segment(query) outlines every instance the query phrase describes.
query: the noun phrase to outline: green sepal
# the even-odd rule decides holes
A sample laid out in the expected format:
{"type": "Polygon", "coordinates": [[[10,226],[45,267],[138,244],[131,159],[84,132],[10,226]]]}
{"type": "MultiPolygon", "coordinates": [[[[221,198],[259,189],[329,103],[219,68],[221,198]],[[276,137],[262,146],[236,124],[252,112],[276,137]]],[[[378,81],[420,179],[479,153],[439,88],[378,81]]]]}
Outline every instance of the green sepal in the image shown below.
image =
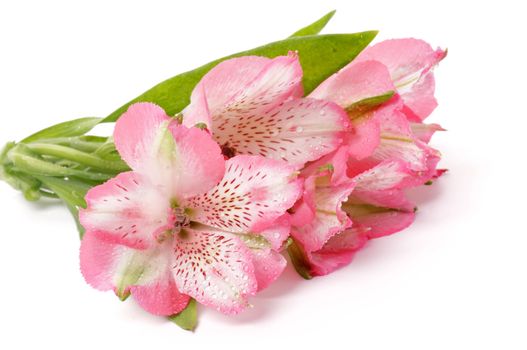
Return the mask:
{"type": "Polygon", "coordinates": [[[85,118],[81,118],[57,124],[37,132],[27,137],[20,142],[26,143],[33,142],[37,140],[48,139],[62,137],[70,137],[83,135],[89,131],[98,124],[102,118],[89,117],[85,118]]]}
{"type": "Polygon", "coordinates": [[[287,244],[287,251],[294,267],[298,274],[305,279],[308,280],[312,279],[310,272],[309,264],[306,258],[304,253],[300,247],[294,239],[289,238],[287,244]]]}
{"type": "Polygon", "coordinates": [[[350,119],[354,119],[359,117],[369,112],[378,107],[389,100],[395,95],[395,91],[389,91],[380,95],[367,98],[361,100],[354,103],[346,108],[346,110],[350,119]]]}
{"type": "Polygon", "coordinates": [[[188,304],[184,310],[177,314],[168,317],[170,320],[180,327],[185,330],[192,331],[196,328],[197,324],[197,302],[191,298],[188,304]]]}
{"type": "Polygon", "coordinates": [[[291,37],[297,37],[302,36],[315,35],[319,33],[324,28],[334,15],[336,11],[337,10],[333,10],[311,24],[297,31],[290,36],[291,37]]]}
{"type": "Polygon", "coordinates": [[[157,85],[118,109],[105,118],[102,122],[112,122],[117,120],[127,109],[130,104],[138,102],[152,102],[158,104],[170,115],[174,115],[180,111],[189,104],[191,93],[195,86],[207,72],[223,61],[230,58],[251,55],[263,56],[271,58],[282,55],[287,55],[290,50],[298,52],[304,75],[303,84],[306,95],[310,92],[324,80],[354,59],[376,36],[377,30],[352,34],[339,34],[315,35],[290,38],[272,43],[250,50],[231,55],[209,63],[194,70],[183,73],[169,79],[157,85]]]}

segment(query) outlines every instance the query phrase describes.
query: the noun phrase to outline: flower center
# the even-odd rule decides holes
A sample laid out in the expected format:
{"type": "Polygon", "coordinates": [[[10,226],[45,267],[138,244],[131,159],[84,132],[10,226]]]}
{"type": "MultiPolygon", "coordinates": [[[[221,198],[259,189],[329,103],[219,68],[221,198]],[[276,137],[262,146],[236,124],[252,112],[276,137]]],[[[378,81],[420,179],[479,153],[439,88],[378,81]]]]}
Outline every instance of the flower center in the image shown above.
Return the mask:
{"type": "Polygon", "coordinates": [[[172,209],[173,219],[173,226],[174,224],[173,231],[172,229],[173,234],[178,234],[180,233],[182,228],[187,227],[190,225],[190,218],[186,215],[185,210],[185,209],[180,207],[176,207],[172,209]]]}
{"type": "Polygon", "coordinates": [[[156,238],[159,243],[163,243],[167,239],[176,235],[183,235],[186,233],[182,230],[186,227],[189,227],[191,222],[189,217],[186,212],[185,208],[180,207],[176,205],[173,205],[169,212],[169,226],[156,235],[156,238]]]}

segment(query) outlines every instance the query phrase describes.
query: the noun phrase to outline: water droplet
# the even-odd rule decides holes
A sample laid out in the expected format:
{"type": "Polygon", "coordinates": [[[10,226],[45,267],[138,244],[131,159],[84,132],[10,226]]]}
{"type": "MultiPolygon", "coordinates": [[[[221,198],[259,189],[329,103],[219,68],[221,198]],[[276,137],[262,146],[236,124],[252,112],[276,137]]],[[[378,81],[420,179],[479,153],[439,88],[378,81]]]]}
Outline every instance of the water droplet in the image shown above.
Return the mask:
{"type": "Polygon", "coordinates": [[[303,130],[303,127],[299,126],[297,126],[295,130],[298,134],[299,133],[303,132],[304,128],[303,130]]]}

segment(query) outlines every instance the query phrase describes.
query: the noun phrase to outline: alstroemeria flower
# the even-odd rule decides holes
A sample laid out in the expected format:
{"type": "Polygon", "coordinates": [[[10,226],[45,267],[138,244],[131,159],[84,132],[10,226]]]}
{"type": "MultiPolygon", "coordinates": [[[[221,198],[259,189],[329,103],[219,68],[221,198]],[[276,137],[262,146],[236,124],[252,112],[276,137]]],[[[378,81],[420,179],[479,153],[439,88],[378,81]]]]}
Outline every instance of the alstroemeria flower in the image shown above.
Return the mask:
{"type": "Polygon", "coordinates": [[[405,39],[397,39],[387,40],[367,48],[350,64],[359,64],[363,62],[374,61],[382,63],[388,70],[392,81],[398,93],[404,102],[404,112],[411,121],[421,121],[428,117],[437,106],[437,102],[434,96],[435,86],[435,81],[432,69],[446,56],[448,51],[437,48],[435,51],[426,41],[410,38],[405,39]]]}
{"type": "Polygon", "coordinates": [[[406,163],[409,169],[414,172],[416,184],[422,184],[437,175],[435,168],[440,157],[438,152],[427,145],[433,132],[443,129],[437,124],[426,125],[421,122],[437,105],[433,95],[434,89],[434,81],[432,69],[446,54],[443,50],[433,51],[430,46],[422,41],[413,39],[402,39],[385,41],[364,50],[357,59],[329,78],[313,91],[310,96],[335,102],[346,110],[353,127],[346,137],[346,142],[350,157],[358,161],[366,160],[372,167],[386,160],[400,160],[406,163]]]}
{"type": "Polygon", "coordinates": [[[351,262],[354,255],[368,240],[397,232],[410,225],[414,218],[414,205],[405,198],[404,190],[414,184],[413,175],[402,161],[386,161],[367,169],[351,168],[346,160],[346,149],[342,148],[336,152],[321,159],[306,169],[308,175],[303,197],[294,207],[291,235],[299,246],[303,262],[311,275],[325,275],[351,262]]]}
{"type": "Polygon", "coordinates": [[[254,56],[235,58],[222,62],[205,75],[192,92],[191,103],[183,112],[183,124],[189,126],[204,124],[212,134],[214,139],[221,145],[225,155],[230,156],[238,154],[259,155],[274,159],[281,159],[300,168],[307,162],[315,160],[337,148],[342,140],[343,132],[347,129],[349,122],[344,111],[333,103],[311,98],[303,98],[302,77],[302,70],[296,53],[272,59],[254,56]]]}
{"type": "Polygon", "coordinates": [[[114,135],[115,145],[122,158],[132,169],[89,191],[86,197],[88,207],[80,212],[80,220],[86,231],[81,247],[81,270],[87,282],[97,289],[114,290],[122,299],[131,294],[143,308],[154,314],[169,315],[180,312],[187,304],[190,296],[205,305],[213,307],[225,313],[239,313],[247,304],[247,297],[276,279],[285,266],[285,260],[274,250],[286,236],[280,221],[299,196],[301,188],[300,180],[294,180],[294,168],[282,161],[266,159],[258,156],[237,156],[225,161],[220,148],[205,131],[179,125],[158,106],[150,103],[133,104],[116,124],[114,135]]]}

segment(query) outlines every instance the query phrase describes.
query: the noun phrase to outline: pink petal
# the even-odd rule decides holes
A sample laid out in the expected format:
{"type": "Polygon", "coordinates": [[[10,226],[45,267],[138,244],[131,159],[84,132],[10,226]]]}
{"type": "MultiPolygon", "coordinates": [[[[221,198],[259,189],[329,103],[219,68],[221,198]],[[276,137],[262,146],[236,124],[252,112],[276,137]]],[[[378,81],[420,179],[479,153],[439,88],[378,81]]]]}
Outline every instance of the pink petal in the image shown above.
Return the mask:
{"type": "Polygon", "coordinates": [[[225,176],[218,185],[203,195],[197,196],[188,200],[184,207],[192,208],[192,220],[209,226],[236,233],[257,232],[266,228],[289,209],[297,199],[301,190],[301,184],[299,180],[293,179],[294,168],[284,162],[256,156],[237,156],[227,160],[225,176]]]}
{"type": "Polygon", "coordinates": [[[400,110],[400,101],[394,100],[395,101],[379,109],[376,113],[378,119],[381,127],[380,143],[372,155],[371,158],[380,162],[387,160],[401,160],[405,162],[409,169],[417,173],[426,174],[430,172],[431,165],[435,166],[434,162],[440,158],[439,153],[415,137],[411,130],[411,125],[404,114],[400,110]]]}
{"type": "Polygon", "coordinates": [[[337,185],[331,185],[327,176],[319,177],[315,175],[306,178],[305,184],[304,195],[302,201],[306,203],[314,214],[312,220],[308,223],[302,226],[296,226],[292,228],[291,235],[301,244],[305,251],[310,252],[319,250],[332,236],[345,229],[351,226],[351,222],[345,213],[341,210],[341,206],[353,190],[354,185],[351,181],[337,185]]]}
{"type": "Polygon", "coordinates": [[[145,168],[145,163],[149,163],[157,156],[159,145],[159,139],[166,130],[166,128],[170,122],[170,118],[162,108],[152,103],[137,103],[131,105],[125,113],[120,117],[116,123],[114,131],[114,139],[115,145],[122,159],[134,170],[140,170],[145,168]]]}
{"type": "Polygon", "coordinates": [[[189,301],[189,297],[180,293],[176,287],[168,265],[170,257],[170,250],[158,245],[154,249],[142,250],[135,250],[122,245],[111,243],[101,240],[89,230],[84,236],[81,244],[80,255],[81,272],[88,283],[98,290],[115,290],[122,298],[130,291],[137,301],[146,311],[158,315],[170,315],[178,313],[184,309],[189,301]]]}
{"type": "Polygon", "coordinates": [[[178,289],[194,298],[202,304],[213,307],[224,313],[233,314],[240,312],[247,306],[247,297],[256,293],[257,285],[251,253],[239,238],[232,234],[224,232],[209,232],[185,229],[184,235],[175,240],[173,273],[178,289]]]}
{"type": "Polygon", "coordinates": [[[284,242],[289,236],[290,231],[291,227],[291,218],[289,213],[284,214],[275,220],[267,227],[263,228],[256,233],[261,236],[265,238],[270,244],[273,249],[278,250],[282,247],[284,242]]]}
{"type": "Polygon", "coordinates": [[[279,253],[271,249],[252,249],[253,259],[254,271],[258,286],[258,292],[266,288],[279,277],[285,268],[287,263],[284,257],[279,253]]]}
{"type": "Polygon", "coordinates": [[[366,49],[355,59],[354,64],[361,62],[373,60],[378,61],[386,66],[399,93],[409,108],[421,120],[427,117],[435,107],[436,103],[433,97],[434,82],[431,76],[431,69],[441,60],[446,56],[446,51],[439,49],[434,51],[427,43],[421,40],[413,39],[396,39],[384,41],[366,49]]]}
{"type": "Polygon", "coordinates": [[[170,207],[169,199],[164,194],[160,192],[143,177],[135,172],[125,172],[101,185],[92,188],[86,195],[87,209],[81,209],[79,215],[81,223],[85,229],[94,235],[109,242],[115,242],[138,248],[146,248],[154,242],[154,234],[158,231],[169,227],[168,214],[170,207]]]}
{"type": "Polygon", "coordinates": [[[395,209],[374,207],[367,205],[354,205],[349,206],[345,205],[344,208],[352,218],[354,224],[364,229],[368,230],[368,238],[376,238],[395,233],[405,229],[413,223],[416,214],[412,211],[404,211],[395,209]]]}
{"type": "Polygon", "coordinates": [[[198,121],[206,121],[202,111],[208,110],[213,124],[208,126],[215,134],[221,126],[223,119],[236,118],[250,111],[257,111],[263,113],[271,109],[292,96],[300,92],[302,72],[297,56],[293,54],[288,56],[282,56],[272,59],[254,56],[246,56],[227,60],[219,64],[205,75],[198,84],[193,92],[190,105],[184,110],[184,125],[193,126],[198,121]],[[206,103],[206,108],[201,106],[206,103]]]}
{"type": "Polygon", "coordinates": [[[310,266],[310,273],[314,276],[319,276],[326,275],[340,268],[349,264],[352,260],[356,252],[364,246],[368,240],[367,231],[362,229],[353,227],[337,234],[331,238],[321,250],[307,254],[307,256],[310,266]]]}
{"type": "Polygon", "coordinates": [[[174,125],[170,128],[177,145],[173,155],[172,168],[173,175],[171,180],[174,187],[174,193],[179,196],[188,197],[206,192],[214,186],[218,184],[225,172],[225,161],[220,149],[207,132],[194,128],[189,129],[183,126],[178,126],[174,125]]]}
{"type": "Polygon", "coordinates": [[[428,72],[420,79],[413,84],[411,90],[401,95],[405,104],[405,108],[403,111],[411,121],[422,121],[434,111],[438,104],[434,95],[435,91],[435,80],[432,72],[428,72]]]}
{"type": "Polygon", "coordinates": [[[423,142],[428,143],[429,143],[432,137],[436,131],[446,131],[440,125],[436,124],[413,123],[410,123],[410,125],[413,135],[423,142]]]}
{"type": "Polygon", "coordinates": [[[183,115],[183,125],[190,127],[196,126],[198,124],[202,123],[206,125],[209,131],[212,125],[211,116],[208,105],[207,97],[204,88],[204,84],[198,84],[194,89],[192,93],[191,98],[192,103],[187,106],[182,113],[183,115]]]}
{"type": "Polygon", "coordinates": [[[345,112],[335,104],[324,101],[311,99],[292,99],[273,109],[264,112],[257,110],[247,110],[242,113],[219,116],[214,122],[218,125],[214,130],[214,137],[220,145],[235,154],[259,155],[274,159],[281,159],[300,167],[308,161],[315,160],[337,148],[342,143],[343,133],[349,125],[348,117],[345,112]]]}
{"type": "Polygon", "coordinates": [[[189,196],[205,192],[217,183],[223,175],[224,169],[224,160],[219,147],[206,132],[198,129],[175,125],[159,106],[149,103],[139,103],[131,106],[125,114],[117,121],[114,134],[116,146],[123,159],[136,171],[146,177],[161,191],[169,196],[177,198],[189,196]]]}
{"type": "Polygon", "coordinates": [[[380,141],[380,124],[374,113],[373,116],[353,121],[353,129],[347,134],[345,144],[347,144],[349,156],[359,160],[371,156],[379,145],[380,141]]]}
{"type": "Polygon", "coordinates": [[[331,101],[336,103],[341,107],[346,108],[359,101],[368,98],[379,96],[395,90],[389,73],[386,67],[381,63],[374,61],[364,61],[357,63],[353,62],[330,77],[317,87],[309,96],[309,97],[331,101]]]}
{"type": "Polygon", "coordinates": [[[353,200],[372,205],[382,207],[394,208],[413,212],[414,206],[406,197],[402,190],[414,184],[413,173],[409,171],[405,163],[395,160],[390,161],[385,161],[353,177],[356,185],[351,198],[353,200]]]}

